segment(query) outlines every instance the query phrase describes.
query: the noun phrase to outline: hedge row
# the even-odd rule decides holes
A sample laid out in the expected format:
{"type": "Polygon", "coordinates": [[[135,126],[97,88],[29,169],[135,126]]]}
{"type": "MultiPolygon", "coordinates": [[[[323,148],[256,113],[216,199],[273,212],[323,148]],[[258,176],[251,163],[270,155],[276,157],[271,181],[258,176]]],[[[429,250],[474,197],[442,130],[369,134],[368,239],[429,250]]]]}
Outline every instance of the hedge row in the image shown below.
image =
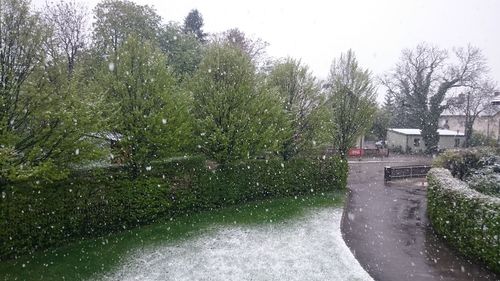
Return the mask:
{"type": "Polygon", "coordinates": [[[500,199],[482,194],[472,189],[464,182],[452,177],[450,171],[442,168],[433,168],[428,174],[428,215],[435,231],[442,236],[453,246],[465,255],[471,258],[480,260],[494,271],[500,272],[500,199]]]}
{"type": "Polygon", "coordinates": [[[297,195],[305,193],[328,191],[346,187],[347,163],[337,158],[322,160],[308,160],[302,159],[283,162],[278,160],[255,160],[236,165],[221,166],[213,170],[206,169],[205,160],[201,158],[188,159],[155,164],[143,175],[135,179],[130,178],[126,172],[117,167],[102,168],[76,172],[67,180],[53,183],[25,183],[1,187],[0,214],[0,259],[5,259],[54,246],[58,246],[78,238],[93,237],[184,214],[275,196],[297,195]]]}

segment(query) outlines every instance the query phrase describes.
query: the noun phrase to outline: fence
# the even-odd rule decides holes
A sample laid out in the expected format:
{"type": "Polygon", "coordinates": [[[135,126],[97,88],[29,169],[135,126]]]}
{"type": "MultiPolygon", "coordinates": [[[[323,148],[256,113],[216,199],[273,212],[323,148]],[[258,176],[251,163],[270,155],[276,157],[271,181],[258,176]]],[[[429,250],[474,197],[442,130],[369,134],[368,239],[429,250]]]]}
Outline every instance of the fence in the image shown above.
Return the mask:
{"type": "Polygon", "coordinates": [[[388,166],[384,167],[384,180],[386,181],[390,181],[394,179],[410,178],[425,177],[430,169],[431,169],[431,166],[423,165],[416,165],[414,166],[404,166],[394,167],[388,166]]]}
{"type": "Polygon", "coordinates": [[[350,148],[348,152],[348,156],[351,157],[364,157],[362,156],[369,157],[387,157],[388,155],[388,149],[376,148],[372,149],[354,148],[350,148]]]}

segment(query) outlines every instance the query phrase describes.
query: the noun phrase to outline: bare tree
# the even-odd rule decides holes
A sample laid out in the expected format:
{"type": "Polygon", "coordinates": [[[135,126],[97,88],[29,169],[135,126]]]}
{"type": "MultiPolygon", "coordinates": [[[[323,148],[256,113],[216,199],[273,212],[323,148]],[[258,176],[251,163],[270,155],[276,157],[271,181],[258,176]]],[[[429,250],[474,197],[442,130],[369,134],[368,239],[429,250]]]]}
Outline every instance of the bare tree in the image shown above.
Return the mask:
{"type": "Polygon", "coordinates": [[[80,54],[87,44],[87,38],[88,34],[87,30],[88,14],[88,10],[83,4],[74,2],[66,2],[62,0],[55,4],[47,4],[44,13],[44,19],[48,27],[51,32],[50,36],[45,43],[48,55],[52,62],[59,61],[62,59],[66,60],[68,74],[70,77],[73,72],[77,60],[80,54]]]}
{"type": "Polygon", "coordinates": [[[433,153],[437,151],[439,138],[437,131],[439,117],[446,107],[443,103],[447,94],[454,88],[469,87],[475,84],[487,71],[484,58],[479,49],[470,45],[465,48],[454,49],[455,63],[449,62],[448,51],[423,43],[412,50],[408,49],[403,50],[400,61],[396,66],[383,80],[383,84],[388,88],[388,92],[404,104],[409,112],[408,116],[413,119],[409,123],[415,124],[421,129],[423,138],[428,153],[433,153]]]}
{"type": "Polygon", "coordinates": [[[142,41],[157,42],[159,30],[161,23],[161,18],[153,7],[146,5],[140,5],[128,0],[103,0],[97,4],[93,11],[94,13],[93,31],[92,38],[96,48],[104,58],[109,57],[114,61],[118,50],[131,35],[137,37],[142,41]]]}
{"type": "Polygon", "coordinates": [[[233,28],[219,34],[214,35],[213,41],[221,43],[226,43],[243,51],[247,55],[248,55],[252,62],[256,64],[260,64],[265,58],[266,54],[266,49],[269,44],[261,39],[260,38],[254,39],[249,37],[243,32],[237,28],[233,28]]]}
{"type": "Polygon", "coordinates": [[[452,112],[462,114],[465,118],[465,132],[464,130],[465,137],[464,146],[469,147],[473,131],[473,127],[476,120],[479,115],[484,112],[488,113],[488,111],[492,110],[492,101],[495,97],[495,85],[487,80],[466,88],[457,95],[448,99],[447,104],[452,112]]]}
{"type": "Polygon", "coordinates": [[[0,2],[0,120],[1,124],[0,129],[0,135],[24,126],[26,121],[32,110],[33,103],[22,89],[29,77],[42,59],[43,55],[40,51],[43,40],[44,34],[43,30],[40,26],[40,21],[38,16],[32,13],[29,9],[29,2],[21,0],[4,0],[0,2]]]}

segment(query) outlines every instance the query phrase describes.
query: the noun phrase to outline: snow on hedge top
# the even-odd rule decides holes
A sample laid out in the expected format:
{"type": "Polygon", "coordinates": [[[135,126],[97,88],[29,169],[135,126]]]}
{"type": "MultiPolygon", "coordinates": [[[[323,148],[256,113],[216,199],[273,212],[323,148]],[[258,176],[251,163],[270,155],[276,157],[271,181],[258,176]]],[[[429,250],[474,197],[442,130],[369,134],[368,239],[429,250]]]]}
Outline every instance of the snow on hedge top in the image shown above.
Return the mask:
{"type": "Polygon", "coordinates": [[[444,189],[449,191],[469,198],[474,199],[484,200],[496,205],[500,205],[500,198],[495,197],[484,194],[477,191],[469,187],[467,183],[458,179],[454,178],[449,170],[442,168],[432,168],[428,174],[429,177],[438,181],[438,185],[429,184],[429,188],[433,188],[444,189]]]}
{"type": "MultiPolygon", "coordinates": [[[[400,128],[390,128],[387,130],[402,134],[407,135],[418,135],[422,134],[420,129],[400,128]]],[[[440,136],[464,136],[464,134],[457,131],[442,129],[438,129],[437,131],[440,136]]]]}

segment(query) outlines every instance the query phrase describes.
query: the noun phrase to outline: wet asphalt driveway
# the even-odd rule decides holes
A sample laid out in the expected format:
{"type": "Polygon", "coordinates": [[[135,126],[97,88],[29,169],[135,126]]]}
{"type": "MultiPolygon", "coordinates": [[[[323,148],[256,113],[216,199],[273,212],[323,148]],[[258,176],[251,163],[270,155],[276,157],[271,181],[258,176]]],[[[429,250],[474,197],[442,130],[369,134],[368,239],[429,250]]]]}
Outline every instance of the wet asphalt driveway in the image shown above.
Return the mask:
{"type": "Polygon", "coordinates": [[[426,215],[426,185],[422,179],[402,180],[384,185],[383,172],[383,166],[398,166],[414,164],[430,164],[430,158],[407,158],[397,157],[376,161],[350,161],[350,173],[348,182],[349,192],[342,222],[342,233],[346,243],[365,270],[376,280],[386,281],[421,280],[500,280],[500,277],[484,269],[479,265],[464,258],[453,251],[440,239],[433,232],[426,215]]]}

